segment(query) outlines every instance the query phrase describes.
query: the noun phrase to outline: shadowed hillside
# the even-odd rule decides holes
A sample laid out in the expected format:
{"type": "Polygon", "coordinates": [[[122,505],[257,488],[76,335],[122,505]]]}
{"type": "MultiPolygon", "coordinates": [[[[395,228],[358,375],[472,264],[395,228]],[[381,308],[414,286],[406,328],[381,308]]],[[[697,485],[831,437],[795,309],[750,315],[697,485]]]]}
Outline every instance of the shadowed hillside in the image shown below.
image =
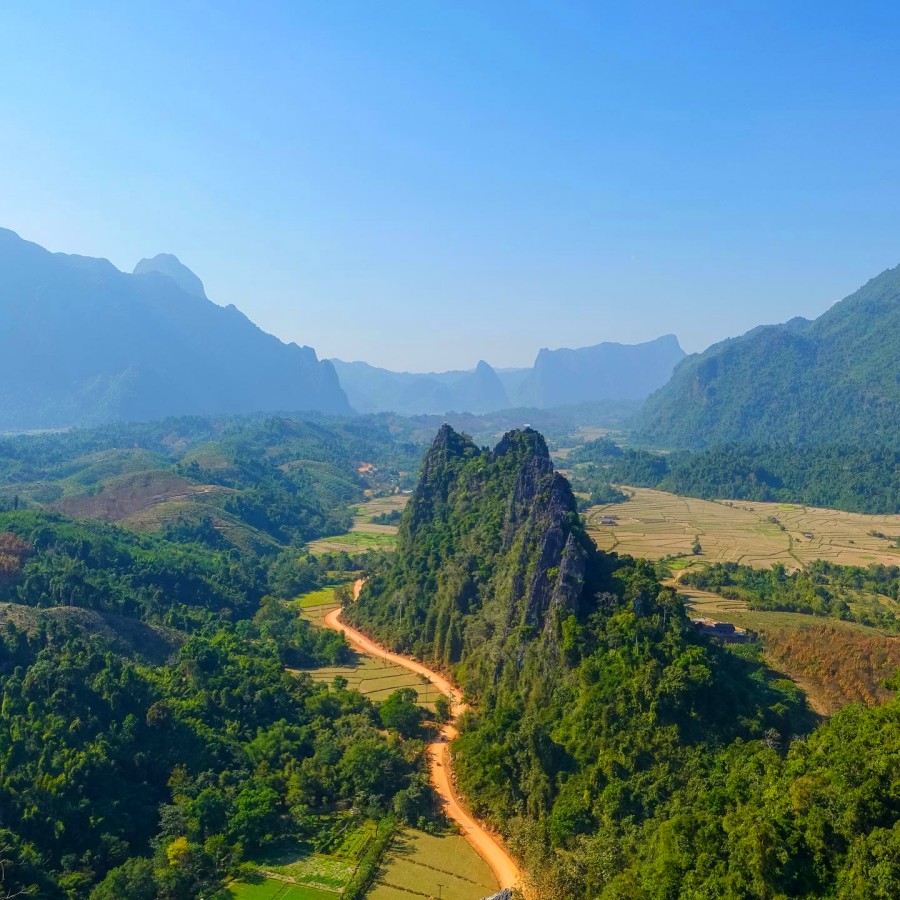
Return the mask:
{"type": "Polygon", "coordinates": [[[0,430],[55,428],[117,420],[145,420],[183,414],[256,412],[262,410],[313,410],[346,415],[352,412],[331,364],[317,359],[314,349],[285,344],[260,330],[233,306],[222,308],[206,299],[200,281],[173,257],[141,261],[134,275],[122,273],[106,260],[51,253],[7,230],[0,230],[0,352],[6,373],[0,384],[0,430]]]}

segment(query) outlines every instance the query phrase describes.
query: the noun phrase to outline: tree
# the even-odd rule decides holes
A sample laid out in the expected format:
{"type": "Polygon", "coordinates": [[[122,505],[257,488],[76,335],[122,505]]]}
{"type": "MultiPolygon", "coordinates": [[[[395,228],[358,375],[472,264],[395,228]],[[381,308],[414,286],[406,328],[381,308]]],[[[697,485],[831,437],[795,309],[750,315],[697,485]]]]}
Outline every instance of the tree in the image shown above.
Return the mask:
{"type": "Polygon", "coordinates": [[[452,713],[452,705],[450,699],[441,693],[435,701],[435,719],[440,723],[445,723],[450,720],[452,713]]]}
{"type": "Polygon", "coordinates": [[[121,900],[125,898],[132,900],[157,900],[157,886],[154,867],[150,859],[142,858],[134,858],[126,861],[123,865],[110,871],[101,883],[94,888],[90,895],[90,900],[121,900]]]}
{"type": "Polygon", "coordinates": [[[401,688],[390,695],[381,705],[379,709],[379,716],[384,727],[390,730],[396,731],[404,737],[412,737],[420,734],[423,711],[418,705],[418,695],[414,688],[401,688]]]}

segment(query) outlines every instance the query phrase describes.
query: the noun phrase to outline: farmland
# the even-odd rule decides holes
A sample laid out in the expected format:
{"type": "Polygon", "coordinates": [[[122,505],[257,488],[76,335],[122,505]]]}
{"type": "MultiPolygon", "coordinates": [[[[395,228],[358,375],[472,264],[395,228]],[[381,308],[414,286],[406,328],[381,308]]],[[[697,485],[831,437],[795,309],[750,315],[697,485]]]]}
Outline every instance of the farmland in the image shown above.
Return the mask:
{"type": "Polygon", "coordinates": [[[889,696],[882,683],[900,664],[900,640],[859,624],[793,612],[750,609],[747,602],[681,584],[677,579],[688,568],[715,562],[735,562],[763,569],[780,562],[793,571],[819,558],[843,565],[900,564],[900,552],[890,538],[900,534],[900,516],[871,516],[791,505],[745,502],[713,502],[681,497],[649,489],[625,488],[632,498],[625,503],[593,508],[586,513],[589,530],[600,548],[656,560],[666,557],[674,585],[685,599],[692,616],[730,623],[760,633],[767,662],[803,688],[814,711],[826,716],[850,702],[878,703],[889,696]],[[602,524],[601,520],[615,517],[615,524],[602,524]],[[692,553],[694,542],[700,543],[700,553],[692,553]]]}
{"type": "MultiPolygon", "coordinates": [[[[393,692],[401,688],[412,687],[417,691],[420,704],[432,710],[438,692],[422,678],[395,664],[361,654],[356,654],[352,665],[328,667],[306,670],[314,680],[325,683],[331,683],[337,675],[346,678],[350,689],[358,690],[366,696],[375,701],[383,700],[393,692]]],[[[294,602],[299,608],[301,617],[320,627],[326,614],[338,606],[329,597],[323,602],[313,603],[320,595],[333,593],[327,589],[298,597],[294,602]]]]}
{"type": "Polygon", "coordinates": [[[392,549],[396,543],[397,526],[393,525],[376,524],[373,519],[381,515],[404,509],[409,499],[408,495],[398,494],[385,497],[373,498],[357,506],[354,511],[354,521],[349,533],[340,535],[328,536],[312,542],[308,546],[312,553],[343,552],[355,553],[370,550],[392,549]]]}
{"type": "Polygon", "coordinates": [[[900,535],[900,515],[873,516],[791,505],[768,503],[707,501],[682,497],[651,489],[625,488],[632,498],[626,503],[594,507],[586,514],[589,532],[600,548],[654,560],[669,556],[683,555],[695,562],[736,562],[763,568],[780,561],[789,569],[796,569],[818,558],[845,565],[900,564],[900,552],[891,539],[900,535]],[[602,524],[602,519],[615,516],[616,525],[602,524]],[[695,557],[691,551],[696,540],[702,550],[695,557]],[[877,537],[869,532],[879,532],[887,537],[877,537]]]}
{"type": "Polygon", "coordinates": [[[415,897],[441,897],[445,900],[479,900],[497,891],[497,882],[488,866],[469,845],[461,835],[451,832],[440,837],[413,830],[406,830],[397,837],[387,857],[382,863],[380,876],[374,888],[367,896],[372,900],[410,900],[415,897]]]}
{"type": "Polygon", "coordinates": [[[356,826],[351,818],[336,819],[337,826],[348,826],[340,835],[334,848],[328,853],[316,853],[303,844],[270,853],[254,862],[258,868],[255,874],[232,883],[217,900],[311,900],[337,900],[350,884],[357,872],[362,857],[376,834],[376,822],[368,821],[356,826]]]}

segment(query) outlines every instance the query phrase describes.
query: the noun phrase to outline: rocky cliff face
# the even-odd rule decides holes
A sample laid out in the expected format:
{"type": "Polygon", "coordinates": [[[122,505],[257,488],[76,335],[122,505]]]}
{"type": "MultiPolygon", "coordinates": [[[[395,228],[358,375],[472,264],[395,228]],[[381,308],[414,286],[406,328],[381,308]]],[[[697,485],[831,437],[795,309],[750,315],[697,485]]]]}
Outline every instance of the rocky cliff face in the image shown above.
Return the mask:
{"type": "Polygon", "coordinates": [[[370,582],[359,603],[349,612],[354,620],[400,648],[448,667],[462,664],[472,681],[494,681],[524,652],[525,644],[539,640],[551,654],[560,648],[563,622],[582,613],[602,581],[603,558],[584,532],[568,482],[554,470],[543,436],[529,428],[509,432],[491,452],[444,424],[424,460],[420,481],[401,523],[397,561],[390,571],[370,582]]]}

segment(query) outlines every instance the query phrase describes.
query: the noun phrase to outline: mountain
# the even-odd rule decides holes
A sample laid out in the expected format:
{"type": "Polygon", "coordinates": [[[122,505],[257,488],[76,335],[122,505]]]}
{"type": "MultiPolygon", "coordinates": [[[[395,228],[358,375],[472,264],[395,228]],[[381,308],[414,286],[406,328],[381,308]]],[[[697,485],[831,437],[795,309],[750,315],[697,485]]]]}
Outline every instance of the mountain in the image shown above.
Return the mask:
{"type": "Polygon", "coordinates": [[[475,370],[420,374],[394,372],[359,362],[332,361],[353,407],[361,412],[397,412],[405,415],[440,414],[451,412],[487,413],[512,408],[548,408],[609,402],[636,404],[664,384],[685,354],[674,335],[668,335],[646,343],[635,345],[604,343],[580,349],[541,350],[532,368],[493,369],[487,362],[480,361],[475,370]]]}
{"type": "Polygon", "coordinates": [[[362,413],[373,412],[396,412],[404,415],[439,414],[454,412],[484,413],[509,408],[511,404],[501,381],[491,366],[481,360],[474,370],[420,374],[390,371],[361,362],[346,362],[335,359],[331,360],[354,409],[362,413]]]}
{"type": "Polygon", "coordinates": [[[682,361],[669,383],[648,400],[634,423],[641,439],[671,447],[699,448],[730,442],[789,442],[801,444],[832,442],[894,442],[900,435],[900,267],[885,271],[813,321],[798,318],[784,324],[759,327],[738,338],[728,339],[682,361]]]}
{"type": "Polygon", "coordinates": [[[667,382],[676,365],[686,356],[675,335],[665,335],[649,342],[633,345],[606,342],[594,346],[577,349],[540,350],[529,376],[522,381],[514,398],[516,406],[544,408],[612,400],[627,401],[641,401],[667,382]]]}
{"type": "Polygon", "coordinates": [[[542,436],[530,429],[510,431],[491,452],[444,425],[436,436],[400,525],[397,552],[380,573],[372,576],[343,616],[393,648],[428,660],[457,680],[469,704],[452,749],[457,787],[476,815],[505,834],[532,880],[530,896],[577,900],[604,898],[889,896],[872,888],[900,876],[900,865],[881,875],[879,848],[900,826],[900,803],[870,806],[864,798],[885,796],[899,784],[896,773],[884,776],[885,759],[900,745],[900,704],[869,710],[853,706],[815,729],[800,691],[749,653],[736,653],[710,640],[688,621],[683,601],[672,588],[661,587],[651,564],[600,553],[585,533],[567,481],[554,471],[542,436]],[[834,839],[822,842],[822,821],[832,823],[834,839]]]}
{"type": "Polygon", "coordinates": [[[134,274],[123,273],[106,260],[52,253],[0,228],[0,350],[5,376],[0,385],[0,430],[57,428],[119,420],[146,420],[181,414],[237,413],[270,410],[306,410],[349,415],[352,411],[331,364],[317,359],[314,349],[284,343],[259,329],[233,306],[223,308],[206,299],[201,281],[174,257],[163,255],[139,263],[134,274]]]}
{"type": "Polygon", "coordinates": [[[493,451],[483,450],[446,424],[441,427],[423,462],[419,481],[401,525],[399,540],[400,565],[386,578],[399,592],[391,605],[381,605],[375,595],[384,594],[384,580],[375,579],[365,598],[351,612],[384,637],[395,638],[396,602],[402,602],[402,614],[408,625],[402,636],[404,647],[445,667],[459,662],[470,647],[486,667],[496,666],[505,655],[518,653],[522,628],[549,634],[554,642],[562,620],[581,611],[584,600],[598,586],[602,565],[598,553],[582,527],[569,483],[555,471],[543,436],[529,428],[508,432],[493,451]]]}
{"type": "Polygon", "coordinates": [[[204,299],[208,299],[201,279],[172,254],[161,253],[152,258],[145,258],[139,261],[134,268],[133,274],[140,275],[155,273],[161,274],[170,278],[185,292],[204,299]]]}

